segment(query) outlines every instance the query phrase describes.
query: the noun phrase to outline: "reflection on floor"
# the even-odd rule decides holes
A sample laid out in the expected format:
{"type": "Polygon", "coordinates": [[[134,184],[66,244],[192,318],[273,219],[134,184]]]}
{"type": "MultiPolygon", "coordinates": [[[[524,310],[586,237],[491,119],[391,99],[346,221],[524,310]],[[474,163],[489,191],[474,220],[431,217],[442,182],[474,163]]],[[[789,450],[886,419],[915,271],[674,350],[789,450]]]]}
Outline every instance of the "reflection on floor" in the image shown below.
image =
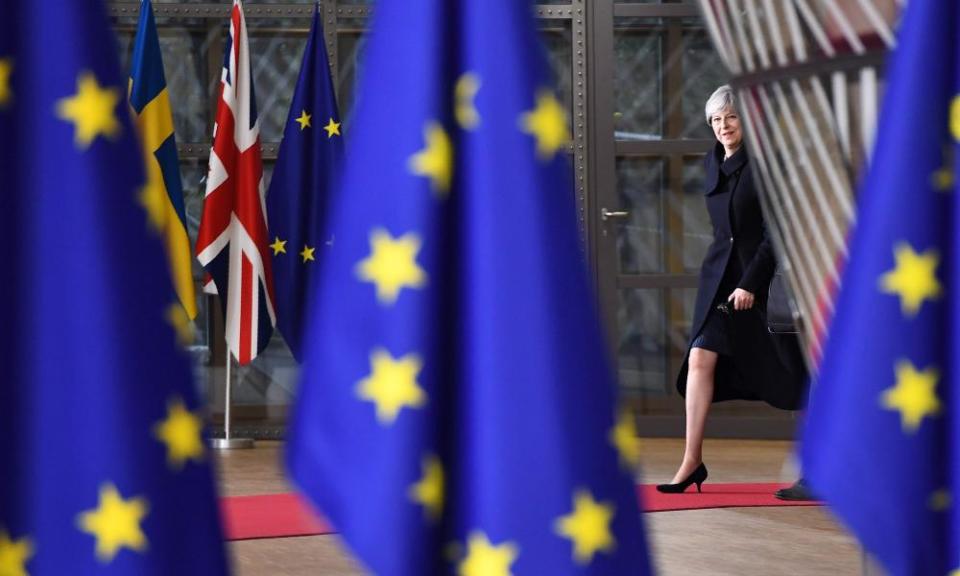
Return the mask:
{"type": "MultiPolygon", "coordinates": [[[[757,576],[775,574],[779,576],[852,575],[860,572],[860,552],[855,543],[835,522],[824,508],[745,508],[656,513],[644,515],[658,574],[666,576],[697,574],[716,576],[757,576]]],[[[235,574],[242,576],[358,576],[365,573],[346,551],[337,536],[308,537],[244,541],[228,544],[235,574]]],[[[795,478],[790,443],[766,441],[712,440],[705,445],[705,458],[710,470],[710,482],[792,482],[795,478]]],[[[281,464],[282,444],[261,441],[254,450],[216,452],[222,495],[264,494],[290,491],[281,464]]],[[[679,463],[682,447],[681,440],[649,439],[642,442],[644,458],[642,478],[637,481],[651,483],[668,481],[679,463]]]]}

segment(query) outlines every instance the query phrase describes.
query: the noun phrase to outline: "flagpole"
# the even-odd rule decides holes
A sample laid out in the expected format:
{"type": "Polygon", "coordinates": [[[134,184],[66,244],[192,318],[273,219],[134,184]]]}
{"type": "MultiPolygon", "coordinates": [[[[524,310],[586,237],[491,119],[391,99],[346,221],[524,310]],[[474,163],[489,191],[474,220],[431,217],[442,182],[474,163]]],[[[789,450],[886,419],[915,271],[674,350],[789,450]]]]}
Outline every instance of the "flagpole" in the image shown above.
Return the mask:
{"type": "Polygon", "coordinates": [[[211,439],[211,447],[218,450],[229,449],[248,449],[254,447],[254,441],[249,438],[233,438],[231,424],[231,375],[232,357],[229,348],[227,346],[225,364],[226,368],[225,389],[224,422],[224,438],[215,438],[211,439]]]}

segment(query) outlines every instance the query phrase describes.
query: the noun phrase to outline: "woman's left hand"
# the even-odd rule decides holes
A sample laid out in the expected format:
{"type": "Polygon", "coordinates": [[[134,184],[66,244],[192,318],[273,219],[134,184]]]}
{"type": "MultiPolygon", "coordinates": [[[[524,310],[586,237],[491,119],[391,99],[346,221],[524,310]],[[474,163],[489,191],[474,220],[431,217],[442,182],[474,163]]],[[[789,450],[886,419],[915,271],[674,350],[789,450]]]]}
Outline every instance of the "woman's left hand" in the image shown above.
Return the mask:
{"type": "Polygon", "coordinates": [[[755,298],[754,294],[746,290],[737,287],[727,300],[733,302],[734,310],[746,310],[753,307],[755,298]]]}

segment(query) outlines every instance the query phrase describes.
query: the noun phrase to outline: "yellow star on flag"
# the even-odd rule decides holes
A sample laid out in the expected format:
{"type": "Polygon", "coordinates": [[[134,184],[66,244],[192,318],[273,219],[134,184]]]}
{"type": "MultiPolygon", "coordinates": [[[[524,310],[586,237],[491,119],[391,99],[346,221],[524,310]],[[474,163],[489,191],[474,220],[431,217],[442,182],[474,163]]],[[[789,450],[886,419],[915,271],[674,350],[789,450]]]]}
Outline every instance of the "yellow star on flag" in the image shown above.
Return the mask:
{"type": "Polygon", "coordinates": [[[453,148],[450,138],[439,123],[431,120],[424,129],[425,148],[413,155],[409,160],[409,168],[414,174],[431,179],[431,189],[442,196],[449,192],[453,171],[453,148]]]}
{"type": "Polygon", "coordinates": [[[334,119],[330,118],[327,125],[324,128],[328,135],[328,139],[333,137],[334,135],[341,136],[340,128],[341,124],[334,121],[334,119]]]}
{"type": "Polygon", "coordinates": [[[950,116],[949,121],[951,134],[956,142],[960,143],[960,95],[953,97],[950,107],[950,116]]]}
{"type": "Polygon", "coordinates": [[[933,300],[939,298],[942,292],[942,287],[936,277],[936,269],[939,263],[939,255],[935,249],[931,249],[921,254],[916,253],[908,243],[900,241],[894,249],[895,267],[880,277],[880,288],[882,292],[898,295],[901,300],[901,306],[903,313],[909,316],[915,316],[924,301],[928,299],[933,300]]]}
{"type": "Polygon", "coordinates": [[[415,261],[421,246],[421,241],[417,234],[411,233],[395,238],[385,229],[376,229],[370,235],[371,255],[357,264],[356,273],[360,280],[376,284],[377,299],[383,304],[389,305],[395,303],[402,288],[421,288],[427,283],[427,274],[415,261]]]}
{"type": "Polygon", "coordinates": [[[187,346],[193,343],[195,336],[194,325],[181,303],[179,301],[168,304],[165,315],[165,319],[173,328],[176,334],[178,344],[182,346],[187,346]]]}
{"type": "Polygon", "coordinates": [[[458,576],[512,576],[511,566],[519,555],[519,549],[513,542],[506,542],[495,547],[483,532],[475,532],[469,536],[467,544],[468,548],[466,558],[458,565],[458,576]]]}
{"type": "Polygon", "coordinates": [[[423,477],[409,489],[409,497],[415,502],[423,505],[429,517],[433,520],[438,520],[443,510],[444,496],[444,474],[442,465],[439,459],[432,454],[423,459],[422,465],[423,477]]]}
{"type": "Polygon", "coordinates": [[[25,537],[17,540],[11,540],[7,532],[0,529],[0,576],[29,576],[29,572],[26,569],[26,565],[30,558],[34,555],[34,551],[32,543],[29,538],[25,537]]]}
{"type": "Polygon", "coordinates": [[[943,161],[942,166],[932,173],[930,179],[930,183],[934,190],[941,192],[950,192],[954,187],[956,180],[953,166],[954,162],[954,155],[953,146],[948,144],[943,146],[943,154],[942,152],[943,161]]]}
{"type": "Polygon", "coordinates": [[[475,105],[475,99],[480,87],[480,81],[478,75],[471,73],[466,73],[459,78],[455,86],[455,117],[460,127],[466,130],[470,130],[474,129],[479,125],[481,120],[475,105]]]}
{"type": "Polygon", "coordinates": [[[537,156],[543,160],[549,160],[570,141],[571,137],[567,125],[567,117],[564,110],[552,93],[543,89],[538,95],[535,109],[522,115],[520,119],[520,125],[523,132],[533,135],[537,142],[537,156]]]}
{"type": "Polygon", "coordinates": [[[303,250],[299,253],[302,259],[303,263],[305,263],[308,261],[315,261],[314,252],[315,252],[315,248],[310,247],[305,244],[303,250]]]}
{"type": "Polygon", "coordinates": [[[950,491],[946,489],[940,489],[931,494],[928,500],[928,506],[932,511],[939,512],[948,510],[952,504],[952,497],[950,491]]]}
{"type": "Polygon", "coordinates": [[[423,363],[417,354],[409,354],[400,358],[394,358],[386,349],[375,349],[371,355],[371,374],[357,384],[357,394],[360,399],[370,401],[376,405],[377,420],[384,425],[390,425],[395,421],[400,410],[405,407],[412,408],[420,408],[426,404],[427,396],[416,380],[423,363]]]}
{"type": "Polygon", "coordinates": [[[928,368],[920,373],[909,360],[900,360],[895,367],[896,379],[896,385],[884,391],[881,397],[881,403],[884,408],[900,411],[902,426],[905,432],[915,432],[919,427],[923,418],[938,414],[941,407],[935,391],[939,376],[939,372],[934,368],[928,368]]]}
{"type": "Polygon", "coordinates": [[[168,402],[166,419],[156,424],[154,428],[154,435],[167,446],[167,463],[174,469],[182,469],[186,461],[192,459],[198,462],[202,461],[204,454],[204,444],[202,438],[203,423],[200,417],[187,410],[181,398],[173,398],[168,402]]]}
{"type": "Polygon", "coordinates": [[[949,191],[954,187],[955,177],[953,170],[948,166],[939,169],[934,172],[931,177],[931,183],[935,190],[943,192],[949,191]]]}
{"type": "Polygon", "coordinates": [[[140,525],[149,510],[147,500],[139,496],[125,501],[112,483],[105,483],[100,487],[98,508],[78,514],[77,521],[79,529],[94,536],[96,540],[96,554],[98,559],[105,563],[110,563],[121,548],[125,547],[142,553],[147,547],[147,541],[140,525]]]}
{"type": "Polygon", "coordinates": [[[640,462],[640,442],[636,433],[633,415],[627,410],[622,410],[619,415],[616,424],[610,433],[609,440],[617,450],[620,458],[621,465],[630,470],[636,470],[640,462]]]}
{"type": "Polygon", "coordinates": [[[574,509],[570,514],[558,518],[555,524],[555,529],[557,533],[571,540],[574,545],[574,557],[578,564],[586,564],[590,562],[598,551],[609,552],[615,548],[616,543],[610,529],[610,524],[615,513],[613,505],[609,504],[596,502],[587,490],[578,490],[574,496],[574,509]]]}
{"type": "Polygon", "coordinates": [[[12,58],[0,58],[0,108],[4,108],[11,101],[13,96],[10,86],[10,79],[13,69],[13,62],[12,58]]]}
{"type": "MultiPolygon", "coordinates": [[[[162,233],[166,219],[166,206],[169,197],[166,190],[163,186],[149,184],[140,188],[137,196],[139,203],[147,213],[149,224],[154,231],[158,233],[162,233]]],[[[159,169],[152,164],[148,166],[148,173],[159,169]]],[[[163,175],[158,175],[161,180],[163,175]]]]}
{"type": "Polygon", "coordinates": [[[122,127],[116,116],[116,108],[121,99],[120,91],[115,88],[104,88],[99,85],[94,75],[89,72],[82,72],[78,77],[76,95],[61,99],[57,102],[56,111],[59,118],[75,124],[75,143],[80,150],[87,148],[99,134],[112,139],[119,135],[122,127]]]}
{"type": "Polygon", "coordinates": [[[312,115],[308,114],[305,110],[302,110],[301,115],[295,119],[295,122],[299,123],[301,131],[302,131],[308,127],[312,127],[311,122],[312,115]]]}
{"type": "Polygon", "coordinates": [[[282,241],[279,237],[275,237],[275,241],[271,244],[270,243],[270,248],[272,248],[275,256],[282,253],[286,254],[285,244],[286,246],[287,241],[283,240],[282,241]]]}

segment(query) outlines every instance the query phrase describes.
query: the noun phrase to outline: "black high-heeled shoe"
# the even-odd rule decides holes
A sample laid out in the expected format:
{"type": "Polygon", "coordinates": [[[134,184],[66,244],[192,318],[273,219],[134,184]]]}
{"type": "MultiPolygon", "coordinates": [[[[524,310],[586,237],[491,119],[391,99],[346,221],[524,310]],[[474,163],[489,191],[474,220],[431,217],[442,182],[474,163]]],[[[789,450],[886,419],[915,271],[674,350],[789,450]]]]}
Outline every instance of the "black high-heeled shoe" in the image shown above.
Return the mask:
{"type": "Polygon", "coordinates": [[[656,486],[657,491],[663,493],[683,493],[692,484],[696,484],[698,492],[702,492],[701,487],[702,483],[707,479],[708,473],[706,466],[701,462],[699,466],[686,478],[679,483],[671,484],[661,484],[656,486]]]}

